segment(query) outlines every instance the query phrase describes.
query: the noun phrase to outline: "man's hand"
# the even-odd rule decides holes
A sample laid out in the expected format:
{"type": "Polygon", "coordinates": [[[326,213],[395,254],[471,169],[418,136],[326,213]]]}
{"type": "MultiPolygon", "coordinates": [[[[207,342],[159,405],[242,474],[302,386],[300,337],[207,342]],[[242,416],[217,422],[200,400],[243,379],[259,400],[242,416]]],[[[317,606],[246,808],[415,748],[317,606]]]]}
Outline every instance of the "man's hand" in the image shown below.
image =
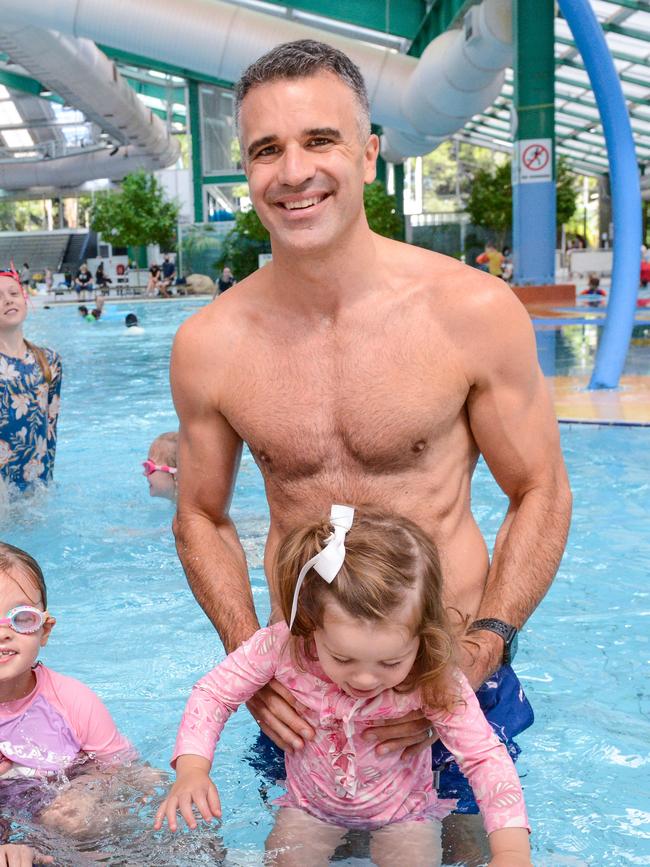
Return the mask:
{"type": "Polygon", "coordinates": [[[43,855],[28,845],[16,844],[8,844],[4,845],[0,845],[0,867],[31,867],[35,864],[53,864],[55,859],[51,856],[47,856],[43,855]]]}
{"type": "Polygon", "coordinates": [[[383,755],[393,752],[402,751],[402,758],[407,758],[428,748],[438,739],[438,735],[432,728],[430,721],[425,718],[420,711],[412,711],[401,718],[384,723],[380,720],[375,721],[363,732],[362,737],[367,742],[376,741],[378,745],[376,751],[378,755],[383,755]]]}
{"type": "Polygon", "coordinates": [[[504,646],[503,638],[487,630],[477,630],[465,634],[459,643],[459,663],[473,690],[477,691],[482,684],[502,665],[504,646]]]}
{"type": "Polygon", "coordinates": [[[248,709],[262,730],[280,749],[291,754],[295,751],[302,749],[306,740],[311,740],[315,734],[314,729],[301,717],[305,709],[279,681],[273,680],[255,694],[247,704],[248,709]]]}

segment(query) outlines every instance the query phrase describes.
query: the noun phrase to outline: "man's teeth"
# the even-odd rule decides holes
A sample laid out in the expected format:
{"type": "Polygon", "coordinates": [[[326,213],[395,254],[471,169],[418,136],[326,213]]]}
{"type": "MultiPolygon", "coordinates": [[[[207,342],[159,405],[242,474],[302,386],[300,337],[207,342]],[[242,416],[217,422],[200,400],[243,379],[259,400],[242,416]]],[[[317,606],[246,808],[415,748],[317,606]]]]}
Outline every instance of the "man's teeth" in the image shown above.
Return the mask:
{"type": "Polygon", "coordinates": [[[288,209],[300,209],[315,205],[319,203],[322,199],[322,197],[314,197],[304,200],[292,202],[285,202],[284,207],[288,209]]]}

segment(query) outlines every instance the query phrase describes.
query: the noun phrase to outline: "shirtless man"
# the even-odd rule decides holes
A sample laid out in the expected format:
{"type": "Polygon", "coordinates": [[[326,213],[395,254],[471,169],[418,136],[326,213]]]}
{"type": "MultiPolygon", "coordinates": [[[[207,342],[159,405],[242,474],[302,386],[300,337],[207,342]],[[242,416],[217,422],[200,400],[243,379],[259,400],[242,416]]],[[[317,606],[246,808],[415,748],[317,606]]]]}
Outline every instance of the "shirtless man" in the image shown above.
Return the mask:
{"type": "MultiPolygon", "coordinates": [[[[244,553],[228,511],[244,441],[263,473],[271,517],[265,560],[267,575],[278,540],[296,523],[327,514],[333,501],[403,513],[423,527],[440,547],[449,603],[473,621],[493,619],[520,630],[550,586],[563,553],[570,516],[570,497],[555,418],[536,354],[534,333],[527,313],[504,282],[444,256],[377,236],[368,229],[363,204],[363,185],[374,180],[379,141],[370,132],[367,97],[360,74],[347,58],[325,45],[302,42],[279,47],[245,71],[238,88],[240,140],[252,201],[272,240],[273,261],[190,318],[178,332],[172,354],[171,381],[180,422],[177,548],[193,592],[230,652],[258,628],[244,553]],[[510,503],[491,559],[470,509],[470,480],[481,452],[510,503]]],[[[280,685],[269,685],[248,706],[263,730],[283,749],[299,749],[310,732],[280,685]]],[[[492,626],[469,634],[463,668],[477,690],[513,650],[492,626]]],[[[368,732],[367,737],[382,737],[377,749],[421,749],[432,742],[425,719],[417,718],[368,732]]],[[[505,666],[508,700],[521,703],[515,674],[505,666]]],[[[519,731],[533,721],[526,701],[517,727],[519,731]]],[[[499,703],[494,678],[485,690],[499,703]]],[[[506,703],[505,717],[521,715],[506,703]]]]}

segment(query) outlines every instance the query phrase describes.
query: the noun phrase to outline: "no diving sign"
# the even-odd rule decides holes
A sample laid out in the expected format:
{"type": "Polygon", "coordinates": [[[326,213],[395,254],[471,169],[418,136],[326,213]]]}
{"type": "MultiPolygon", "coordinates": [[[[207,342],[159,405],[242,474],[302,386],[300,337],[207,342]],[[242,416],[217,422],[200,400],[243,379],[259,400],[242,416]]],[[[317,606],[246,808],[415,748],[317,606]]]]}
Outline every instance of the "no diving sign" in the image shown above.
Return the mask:
{"type": "Polygon", "coordinates": [[[552,143],[551,139],[527,139],[516,142],[518,183],[534,183],[551,181],[553,176],[552,143]]]}

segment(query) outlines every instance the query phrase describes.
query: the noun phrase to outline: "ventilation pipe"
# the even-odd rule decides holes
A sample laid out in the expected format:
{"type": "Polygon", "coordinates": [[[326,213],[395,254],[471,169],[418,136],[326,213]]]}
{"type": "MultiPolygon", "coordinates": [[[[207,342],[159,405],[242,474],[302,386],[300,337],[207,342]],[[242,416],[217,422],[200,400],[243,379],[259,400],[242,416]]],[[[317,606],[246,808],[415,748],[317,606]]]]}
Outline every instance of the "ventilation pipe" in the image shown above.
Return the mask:
{"type": "Polygon", "coordinates": [[[179,143],[172,138],[163,122],[148,109],[117,71],[115,66],[89,39],[80,39],[28,26],[3,24],[0,36],[0,48],[32,75],[109,134],[118,147],[91,148],[87,153],[74,154],[50,160],[16,160],[0,164],[0,187],[9,190],[36,186],[57,187],[74,186],[95,178],[120,178],[137,169],[156,170],[173,164],[179,157],[179,143]]]}
{"type": "Polygon", "coordinates": [[[472,116],[489,106],[501,89],[505,67],[511,63],[511,0],[485,0],[480,6],[470,8],[462,29],[442,34],[430,44],[420,60],[387,49],[218,0],[137,0],[28,0],[3,0],[3,22],[32,23],[146,57],[164,57],[166,62],[202,74],[234,82],[249,64],[280,43],[300,39],[318,39],[344,51],[362,70],[368,89],[373,120],[385,129],[384,153],[392,162],[431,151],[443,139],[461,128],[472,116]]]}

